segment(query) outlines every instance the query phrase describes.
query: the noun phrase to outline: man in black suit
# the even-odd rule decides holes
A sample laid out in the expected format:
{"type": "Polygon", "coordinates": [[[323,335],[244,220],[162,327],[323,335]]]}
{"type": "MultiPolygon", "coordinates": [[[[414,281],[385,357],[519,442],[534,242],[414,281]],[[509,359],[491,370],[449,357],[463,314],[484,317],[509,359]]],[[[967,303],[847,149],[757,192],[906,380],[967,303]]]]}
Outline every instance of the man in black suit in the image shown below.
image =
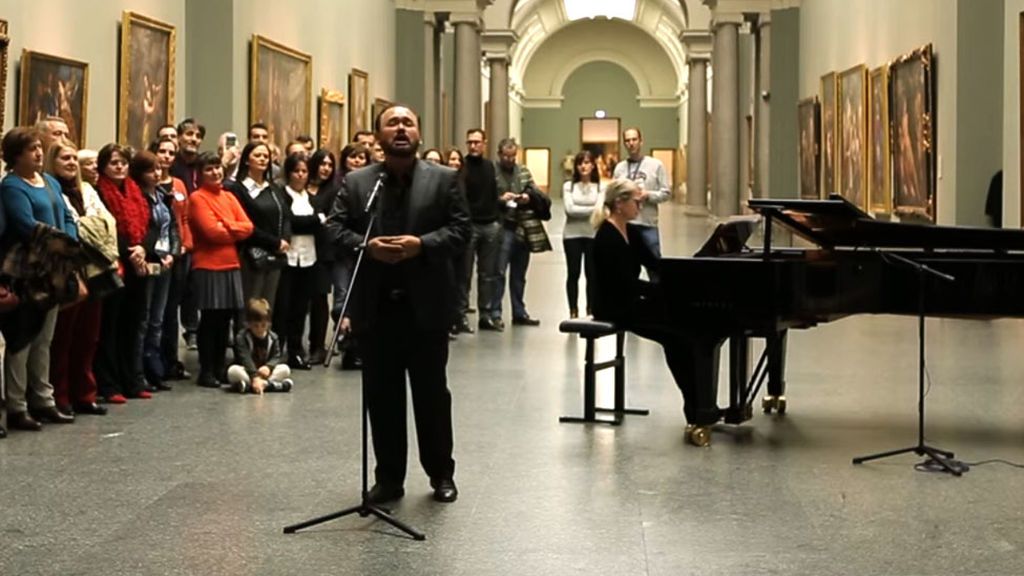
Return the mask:
{"type": "Polygon", "coordinates": [[[413,110],[400,105],[391,105],[376,117],[377,137],[385,153],[385,161],[349,173],[326,225],[331,237],[342,250],[357,251],[370,220],[367,203],[378,184],[378,195],[370,211],[377,216],[371,231],[361,269],[355,283],[348,312],[353,332],[358,336],[363,357],[363,378],[376,458],[376,483],[369,493],[370,502],[379,503],[403,497],[407,455],[406,410],[406,373],[411,388],[421,463],[430,478],[435,500],[452,503],[457,497],[454,474],[451,396],[447,386],[448,332],[456,316],[456,277],[452,259],[464,249],[472,232],[465,197],[458,187],[455,171],[416,159],[416,152],[420,144],[418,117],[413,110]]]}

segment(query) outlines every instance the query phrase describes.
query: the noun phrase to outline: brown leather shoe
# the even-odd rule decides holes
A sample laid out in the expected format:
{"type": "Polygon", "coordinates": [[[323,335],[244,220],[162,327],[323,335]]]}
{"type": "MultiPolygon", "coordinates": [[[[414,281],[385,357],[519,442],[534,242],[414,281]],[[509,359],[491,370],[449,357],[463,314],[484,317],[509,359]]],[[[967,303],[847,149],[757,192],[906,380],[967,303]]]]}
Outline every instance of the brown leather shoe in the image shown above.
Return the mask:
{"type": "Polygon", "coordinates": [[[31,417],[27,412],[12,412],[8,414],[8,427],[13,430],[34,431],[42,431],[42,425],[31,417]]]}

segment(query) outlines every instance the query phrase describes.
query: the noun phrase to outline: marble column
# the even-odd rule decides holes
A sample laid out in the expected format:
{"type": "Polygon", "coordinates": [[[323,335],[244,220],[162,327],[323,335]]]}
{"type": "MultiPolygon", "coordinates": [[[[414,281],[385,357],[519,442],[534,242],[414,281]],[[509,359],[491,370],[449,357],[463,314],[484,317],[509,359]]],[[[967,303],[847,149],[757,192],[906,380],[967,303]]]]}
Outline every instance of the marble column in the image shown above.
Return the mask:
{"type": "Polygon", "coordinates": [[[770,196],[769,184],[770,178],[770,155],[769,151],[770,143],[770,101],[771,91],[770,58],[771,38],[770,13],[759,14],[758,29],[758,92],[756,96],[755,117],[754,121],[756,134],[755,172],[754,179],[754,198],[765,198],[770,196]]]}
{"type": "Polygon", "coordinates": [[[454,84],[454,125],[453,144],[461,147],[467,131],[473,128],[482,128],[481,111],[482,106],[480,21],[477,14],[452,14],[451,19],[455,31],[454,84]]]}
{"type": "Polygon", "coordinates": [[[424,108],[421,112],[421,138],[425,148],[441,146],[440,127],[440,99],[438,95],[439,52],[437,38],[437,21],[434,13],[426,12],[424,16],[424,97],[423,104],[424,108]]]}
{"type": "Polygon", "coordinates": [[[714,71],[712,117],[712,138],[713,152],[712,211],[715,216],[724,217],[738,214],[740,210],[740,169],[739,77],[738,46],[739,28],[743,21],[741,14],[734,17],[717,16],[714,25],[714,71]]]}
{"type": "Polygon", "coordinates": [[[688,60],[689,73],[688,102],[687,187],[686,202],[684,211],[689,214],[707,215],[708,211],[707,191],[707,69],[710,59],[706,56],[690,56],[688,60]]]}
{"type": "Polygon", "coordinates": [[[489,158],[497,158],[497,146],[499,142],[509,136],[509,84],[508,61],[507,57],[502,55],[497,57],[487,57],[490,71],[490,132],[488,138],[489,158]]]}

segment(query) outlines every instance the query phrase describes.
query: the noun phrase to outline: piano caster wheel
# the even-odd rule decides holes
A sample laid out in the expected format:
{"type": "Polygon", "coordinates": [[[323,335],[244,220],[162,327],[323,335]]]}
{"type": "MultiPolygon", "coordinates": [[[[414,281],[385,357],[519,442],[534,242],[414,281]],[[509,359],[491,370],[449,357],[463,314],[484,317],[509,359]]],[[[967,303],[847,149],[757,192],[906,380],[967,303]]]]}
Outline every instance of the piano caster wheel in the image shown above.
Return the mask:
{"type": "Polygon", "coordinates": [[[763,414],[771,414],[773,410],[780,415],[785,414],[786,408],[786,400],[785,396],[764,396],[762,402],[763,414]]]}
{"type": "Polygon", "coordinates": [[[698,447],[709,447],[711,440],[711,426],[704,426],[686,425],[685,438],[688,443],[698,447]]]}
{"type": "Polygon", "coordinates": [[[785,396],[777,396],[775,404],[775,408],[778,415],[784,415],[786,412],[786,400],[785,396]]]}

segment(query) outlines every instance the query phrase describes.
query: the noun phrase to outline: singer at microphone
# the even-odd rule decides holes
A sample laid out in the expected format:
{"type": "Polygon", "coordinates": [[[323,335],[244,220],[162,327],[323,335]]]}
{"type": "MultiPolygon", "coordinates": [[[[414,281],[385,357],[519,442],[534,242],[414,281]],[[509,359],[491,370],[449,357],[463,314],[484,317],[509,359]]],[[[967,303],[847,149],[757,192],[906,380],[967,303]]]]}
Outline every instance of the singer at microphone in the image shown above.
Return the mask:
{"type": "Polygon", "coordinates": [[[371,504],[392,501],[404,496],[407,461],[406,375],[411,388],[420,458],[437,502],[454,502],[458,495],[454,477],[451,395],[447,385],[448,331],[457,315],[454,257],[464,250],[472,231],[465,197],[457,184],[456,171],[419,160],[415,155],[420,145],[418,114],[406,106],[392,104],[375,118],[375,129],[386,160],[348,173],[326,226],[330,239],[343,251],[353,253],[360,248],[373,216],[361,269],[354,282],[346,315],[363,354],[363,377],[376,461],[375,484],[368,495],[371,504]]]}

